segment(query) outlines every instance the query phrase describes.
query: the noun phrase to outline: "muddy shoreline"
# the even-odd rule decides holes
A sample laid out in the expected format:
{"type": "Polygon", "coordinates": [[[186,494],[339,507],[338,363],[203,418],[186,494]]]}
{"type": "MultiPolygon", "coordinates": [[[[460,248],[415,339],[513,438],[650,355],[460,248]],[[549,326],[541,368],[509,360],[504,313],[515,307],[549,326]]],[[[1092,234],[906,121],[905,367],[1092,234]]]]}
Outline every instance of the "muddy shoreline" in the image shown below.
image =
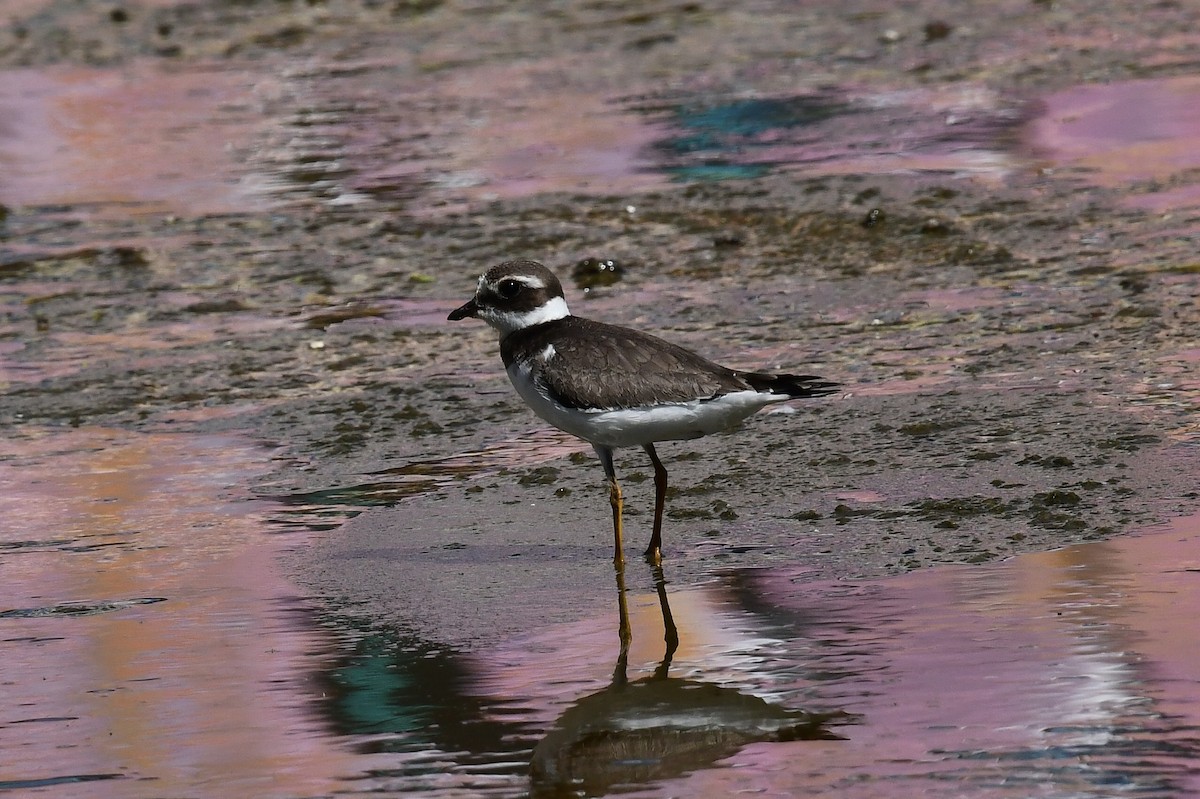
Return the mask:
{"type": "MultiPolygon", "coordinates": [[[[47,1],[1,35],[0,62],[10,68],[183,69],[200,64],[287,74],[259,103],[278,126],[234,150],[243,165],[281,164],[286,186],[264,210],[202,214],[155,206],[7,204],[0,253],[5,383],[0,412],[10,433],[81,424],[157,432],[247,432],[277,453],[278,472],[246,493],[309,504],[317,539],[285,565],[323,603],[466,647],[606,606],[613,587],[601,473],[583,447],[547,434],[506,385],[490,332],[442,321],[492,262],[532,256],[567,274],[582,258],[616,259],[626,270],[619,284],[569,296],[575,312],[648,329],[736,366],[812,371],[846,383],[847,395],[752,420],[745,433],[662,448],[675,487],[666,532],[669,580],[691,584],[720,569],[806,565],[817,578],[860,578],[949,562],[972,563],[1123,533],[1196,508],[1197,216],[1194,209],[1140,210],[1128,201],[1188,183],[1186,174],[1107,186],[1088,170],[1046,161],[1029,134],[1040,95],[1078,84],[1194,72],[1185,8],[1168,3],[1122,19],[1122,37],[1108,37],[1121,6],[1080,10],[1035,3],[993,5],[959,21],[955,4],[924,3],[918,15],[837,4],[790,13],[765,3],[756,14],[663,4],[619,11],[579,6],[536,18],[500,7],[362,3],[341,16],[319,6],[289,15],[251,4],[123,5],[97,26],[94,9],[47,1]],[[905,120],[944,117],[931,98],[973,91],[979,150],[1004,155],[1008,167],[977,175],[958,167],[896,173],[779,166],[747,179],[648,184],[616,192],[600,184],[527,193],[374,167],[413,142],[459,142],[472,117],[487,119],[486,90],[449,92],[444,103],[387,105],[389,86],[423,98],[501,67],[531,86],[573,97],[659,87],[643,106],[727,97],[914,91],[931,108],[878,131],[880,140],[903,139],[905,120]],[[414,136],[339,142],[343,172],[278,144],[323,113],[414,127],[414,136]],[[321,84],[358,90],[352,104],[321,84]]],[[[652,489],[639,456],[621,453],[634,543],[647,523],[652,489]]],[[[676,152],[669,169],[696,167],[676,152]]]]}

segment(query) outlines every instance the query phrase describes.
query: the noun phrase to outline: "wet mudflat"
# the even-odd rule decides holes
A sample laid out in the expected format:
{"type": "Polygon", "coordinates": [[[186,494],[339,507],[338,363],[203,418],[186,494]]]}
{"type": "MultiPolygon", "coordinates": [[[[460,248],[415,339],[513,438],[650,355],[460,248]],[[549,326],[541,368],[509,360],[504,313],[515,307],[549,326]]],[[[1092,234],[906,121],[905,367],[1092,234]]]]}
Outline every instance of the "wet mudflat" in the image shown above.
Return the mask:
{"type": "MultiPolygon", "coordinates": [[[[994,3],[962,20],[954,3],[902,9],[848,6],[568,5],[537,15],[511,6],[351,3],[340,9],[158,2],[107,7],[27,0],[0,33],[0,382],[3,425],[0,621],[6,663],[0,731],[0,789],[60,796],[610,793],[725,795],[733,788],[836,795],[1175,796],[1195,791],[1196,658],[1186,628],[1194,607],[1195,524],[1147,527],[1196,510],[1197,297],[1195,21],[1184,4],[1076,9],[1041,3],[994,3]],[[616,678],[616,592],[600,470],[580,443],[542,428],[506,386],[489,332],[443,321],[490,263],[533,256],[561,271],[575,312],[650,329],[734,365],[818,372],[848,384],[845,395],[751,420],[747,432],[661,448],[672,476],[664,589],[646,568],[626,571],[636,636],[623,681],[616,678]],[[666,595],[682,640],[668,665],[656,622],[666,595]],[[589,269],[611,260],[622,279],[597,286],[589,269]]],[[[621,452],[631,540],[640,545],[652,499],[648,464],[621,452]]]]}

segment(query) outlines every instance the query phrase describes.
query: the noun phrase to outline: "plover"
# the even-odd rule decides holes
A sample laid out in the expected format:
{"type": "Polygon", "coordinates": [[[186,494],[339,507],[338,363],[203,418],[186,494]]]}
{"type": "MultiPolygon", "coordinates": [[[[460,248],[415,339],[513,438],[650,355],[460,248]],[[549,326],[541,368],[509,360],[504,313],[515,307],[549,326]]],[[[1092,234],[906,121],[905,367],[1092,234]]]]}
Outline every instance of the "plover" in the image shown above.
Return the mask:
{"type": "Polygon", "coordinates": [[[718,365],[689,350],[649,334],[571,315],[559,279],[543,265],[533,260],[511,260],[493,267],[480,277],[474,297],[447,316],[452,321],[476,316],[498,331],[501,358],[516,391],[538,416],[556,427],[590,443],[599,457],[608,483],[615,542],[614,563],[623,563],[622,492],[613,466],[614,449],[641,445],[652,461],[655,477],[655,505],[652,535],[645,555],[653,563],[660,563],[662,522],[668,473],[655,451],[655,442],[690,439],[730,429],[765,406],[794,399],[834,394],[839,385],[816,376],[739,371],[718,365]]]}

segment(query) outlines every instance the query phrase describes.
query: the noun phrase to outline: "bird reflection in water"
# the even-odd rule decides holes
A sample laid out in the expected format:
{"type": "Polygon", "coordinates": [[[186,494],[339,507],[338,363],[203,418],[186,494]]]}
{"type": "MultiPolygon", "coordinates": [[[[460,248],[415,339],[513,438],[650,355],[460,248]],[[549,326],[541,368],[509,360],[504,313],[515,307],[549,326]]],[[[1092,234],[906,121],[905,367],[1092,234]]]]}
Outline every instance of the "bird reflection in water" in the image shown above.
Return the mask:
{"type": "Polygon", "coordinates": [[[680,639],[670,608],[662,565],[652,567],[664,628],[665,655],[651,675],[632,681],[627,678],[628,653],[632,639],[623,566],[615,568],[618,594],[620,649],[610,686],[577,701],[558,719],[552,730],[534,747],[531,764],[533,797],[598,796],[619,785],[636,785],[676,777],[711,765],[753,742],[841,739],[824,727],[827,723],[847,720],[846,713],[812,713],[788,709],[730,687],[668,675],[680,639]]]}

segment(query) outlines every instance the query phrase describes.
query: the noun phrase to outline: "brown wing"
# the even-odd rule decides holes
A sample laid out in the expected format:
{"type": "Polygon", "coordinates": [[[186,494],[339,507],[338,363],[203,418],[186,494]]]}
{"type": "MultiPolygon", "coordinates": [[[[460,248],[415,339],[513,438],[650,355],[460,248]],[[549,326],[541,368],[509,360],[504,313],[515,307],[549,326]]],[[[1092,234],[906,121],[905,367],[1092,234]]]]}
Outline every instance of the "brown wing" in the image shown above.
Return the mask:
{"type": "Polygon", "coordinates": [[[569,335],[555,335],[542,340],[540,346],[553,345],[555,353],[545,364],[543,380],[554,397],[568,408],[628,408],[666,402],[685,402],[751,388],[734,371],[714,363],[686,349],[644,333],[576,317],[568,317],[562,321],[558,331],[569,335]]]}

